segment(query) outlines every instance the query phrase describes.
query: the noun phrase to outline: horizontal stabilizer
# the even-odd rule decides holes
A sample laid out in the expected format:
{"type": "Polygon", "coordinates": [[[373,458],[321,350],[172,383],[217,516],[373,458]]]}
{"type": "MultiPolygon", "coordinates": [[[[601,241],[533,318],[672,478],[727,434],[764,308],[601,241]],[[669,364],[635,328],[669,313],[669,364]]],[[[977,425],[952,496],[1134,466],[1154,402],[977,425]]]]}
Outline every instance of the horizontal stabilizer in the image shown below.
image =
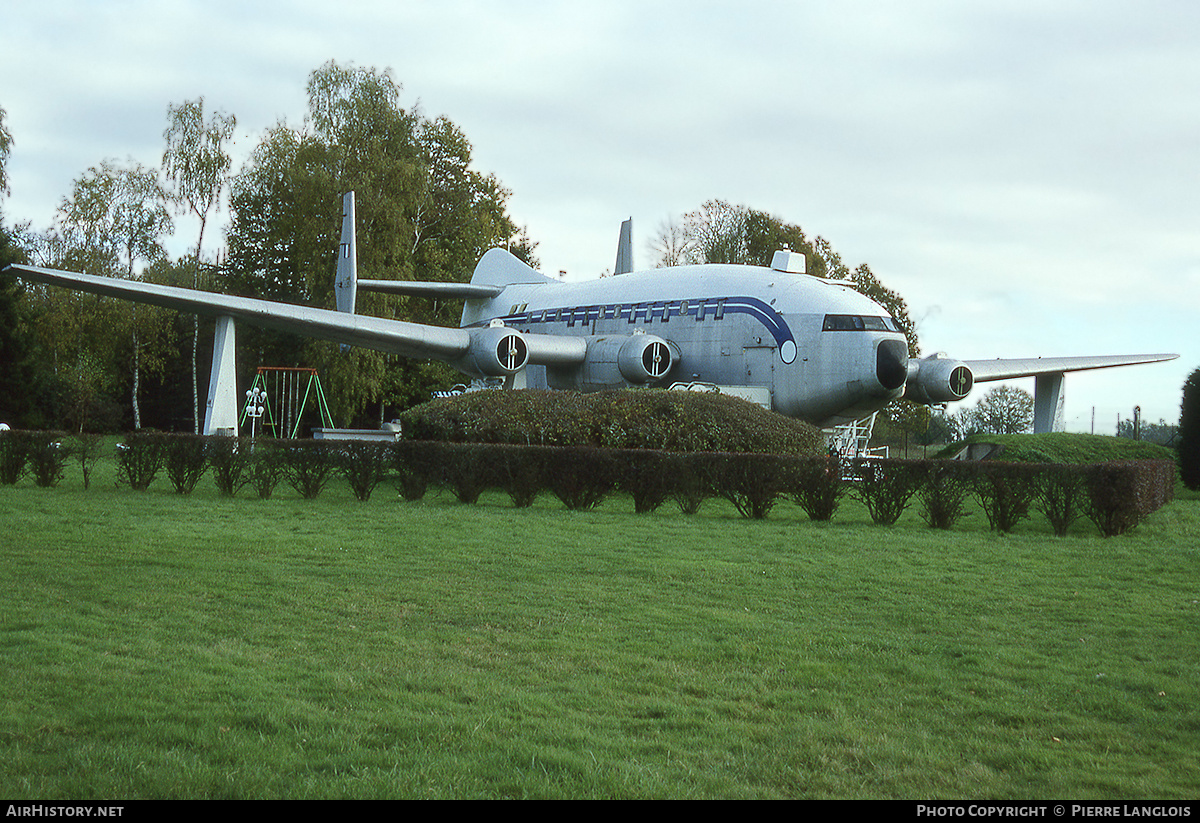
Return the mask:
{"type": "Polygon", "coordinates": [[[1167,361],[1177,359],[1178,354],[1146,354],[1142,355],[1119,355],[1107,356],[974,360],[961,361],[970,369],[976,383],[1003,380],[1047,374],[1081,371],[1167,361]]]}
{"type": "Polygon", "coordinates": [[[360,290],[394,294],[418,296],[441,299],[475,299],[495,297],[503,291],[504,286],[496,285],[470,284],[454,282],[386,280],[361,280],[356,281],[360,290]]]}

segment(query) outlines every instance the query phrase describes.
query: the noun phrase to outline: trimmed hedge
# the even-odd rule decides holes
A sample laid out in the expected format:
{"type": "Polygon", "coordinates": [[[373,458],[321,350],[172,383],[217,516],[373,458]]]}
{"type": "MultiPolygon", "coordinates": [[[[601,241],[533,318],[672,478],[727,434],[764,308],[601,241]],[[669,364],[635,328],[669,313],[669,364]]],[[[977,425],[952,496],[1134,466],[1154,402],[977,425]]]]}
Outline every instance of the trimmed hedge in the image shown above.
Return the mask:
{"type": "MultiPolygon", "coordinates": [[[[1137,460],[1077,465],[927,460],[861,459],[847,466],[831,456],[743,452],[701,452],[403,440],[387,444],[200,437],[141,431],[128,435],[116,451],[119,481],[144,492],[165,465],[177,492],[188,493],[209,468],[220,491],[230,496],[249,481],[264,499],[284,477],[303,498],[317,497],[334,475],[340,471],[359,500],[367,500],[379,483],[391,476],[404,499],[419,500],[430,485],[450,488],[463,503],[474,503],[485,489],[504,489],[515,506],[529,506],[542,490],[550,491],[572,510],[591,509],[616,489],[631,495],[636,513],[649,513],[673,498],[685,513],[694,513],[707,497],[724,497],[746,518],[766,518],[780,499],[791,498],[814,520],[830,520],[847,492],[863,502],[875,523],[895,524],[915,495],[921,500],[923,517],[932,528],[949,529],[963,515],[965,495],[973,492],[994,531],[1009,532],[1036,507],[1045,514],[1056,535],[1063,535],[1085,514],[1105,537],[1125,533],[1173,498],[1177,469],[1173,460],[1137,460]]],[[[74,445],[64,445],[62,432],[0,432],[0,480],[14,484],[32,466],[37,484],[56,485],[74,445]]],[[[96,440],[87,445],[84,466],[95,460],[96,440]]]]}
{"type": "Polygon", "coordinates": [[[758,452],[778,454],[824,454],[826,437],[815,427],[769,411],[739,398],[721,394],[645,389],[587,393],[542,390],[480,391],[430,401],[407,411],[401,417],[405,439],[417,440],[622,449],[649,449],[673,452],[758,452]]]}

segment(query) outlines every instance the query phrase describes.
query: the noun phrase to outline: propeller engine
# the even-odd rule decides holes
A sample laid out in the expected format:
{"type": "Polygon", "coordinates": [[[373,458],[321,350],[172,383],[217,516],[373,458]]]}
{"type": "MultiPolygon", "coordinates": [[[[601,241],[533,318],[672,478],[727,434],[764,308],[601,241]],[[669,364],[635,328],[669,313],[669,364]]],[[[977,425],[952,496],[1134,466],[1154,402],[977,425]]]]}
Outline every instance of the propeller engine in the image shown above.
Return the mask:
{"type": "Polygon", "coordinates": [[[949,358],[941,352],[916,361],[909,361],[905,397],[915,402],[926,404],[938,404],[961,400],[968,395],[974,385],[974,377],[969,367],[961,361],[949,358]]]}

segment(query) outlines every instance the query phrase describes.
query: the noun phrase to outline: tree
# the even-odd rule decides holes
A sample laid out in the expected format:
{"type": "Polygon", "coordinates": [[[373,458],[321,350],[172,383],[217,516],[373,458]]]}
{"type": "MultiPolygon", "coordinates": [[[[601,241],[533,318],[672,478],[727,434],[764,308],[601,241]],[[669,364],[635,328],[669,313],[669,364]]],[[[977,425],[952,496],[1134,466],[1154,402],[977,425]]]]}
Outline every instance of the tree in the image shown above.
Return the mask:
{"type": "MultiPolygon", "coordinates": [[[[63,200],[59,210],[59,217],[65,231],[76,235],[83,245],[114,256],[127,278],[134,279],[136,261],[154,262],[166,256],[159,239],[172,230],[172,222],[165,205],[165,196],[154,171],[132,162],[123,168],[106,159],[99,168],[93,167],[75,182],[71,198],[63,200]]],[[[143,353],[142,338],[157,334],[166,317],[161,310],[131,304],[131,403],[135,428],[141,428],[139,389],[143,353]]]]}
{"type": "MultiPolygon", "coordinates": [[[[197,288],[203,238],[209,213],[219,207],[220,196],[229,177],[231,160],[225,146],[232,137],[236,122],[235,116],[217,112],[205,121],[202,97],[176,106],[168,106],[169,125],[164,134],[166,146],[163,157],[163,175],[172,188],[171,199],[180,211],[193,213],[199,220],[200,226],[192,263],[192,288],[197,288]]],[[[197,356],[199,333],[198,318],[193,315],[191,366],[192,375],[193,431],[198,434],[200,425],[197,356]]]]}
{"type": "Polygon", "coordinates": [[[1034,400],[1029,393],[1021,389],[1009,386],[999,386],[988,391],[968,413],[975,429],[980,432],[999,434],[1013,434],[1026,432],[1032,427],[1034,400]]]}
{"type": "Polygon", "coordinates": [[[7,172],[7,164],[13,142],[11,135],[6,126],[6,111],[0,106],[0,197],[10,193],[7,172]]]}
{"type": "MultiPolygon", "coordinates": [[[[323,307],[334,305],[332,286],[343,192],[355,190],[360,278],[465,281],[486,249],[515,241],[516,253],[531,263],[533,243],[519,231],[506,212],[509,193],[495,177],[471,169],[471,146],[462,131],[446,117],[428,119],[416,108],[405,110],[400,104],[401,87],[389,73],[330,62],[314,71],[308,81],[309,114],[304,129],[280,124],[265,136],[231,186],[232,223],[229,230],[228,285],[241,293],[323,307]]],[[[428,397],[428,382],[430,370],[374,352],[357,352],[354,374],[335,366],[336,347],[292,337],[250,331],[243,337],[266,365],[324,365],[334,385],[326,386],[336,421],[352,419],[374,401],[396,406],[412,394],[428,397]]],[[[459,302],[363,293],[358,299],[363,313],[430,324],[457,325],[459,302]]]]}
{"type": "Polygon", "coordinates": [[[671,267],[683,265],[693,262],[693,241],[688,235],[684,226],[671,216],[660,223],[656,233],[650,240],[648,245],[656,267],[671,267]]]}
{"type": "MultiPolygon", "coordinates": [[[[0,421],[21,427],[30,425],[38,378],[34,355],[35,349],[34,327],[25,295],[26,287],[15,278],[1,278],[0,283],[0,421]]],[[[25,262],[23,254],[6,227],[0,224],[0,269],[13,263],[25,262]]]]}
{"type": "Polygon", "coordinates": [[[1178,449],[1182,482],[1191,490],[1200,490],[1200,369],[1196,369],[1188,378],[1183,387],[1179,433],[1179,444],[1178,449]]]}

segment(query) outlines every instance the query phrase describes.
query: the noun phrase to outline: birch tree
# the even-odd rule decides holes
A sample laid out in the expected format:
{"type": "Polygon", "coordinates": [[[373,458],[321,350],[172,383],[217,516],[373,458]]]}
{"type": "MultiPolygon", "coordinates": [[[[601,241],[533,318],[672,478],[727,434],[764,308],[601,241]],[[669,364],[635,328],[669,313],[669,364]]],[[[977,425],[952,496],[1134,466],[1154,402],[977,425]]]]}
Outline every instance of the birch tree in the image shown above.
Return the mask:
{"type": "MultiPolygon", "coordinates": [[[[106,159],[76,180],[71,197],[63,200],[59,209],[59,218],[64,230],[78,235],[84,245],[111,252],[128,279],[136,279],[135,267],[138,261],[152,262],[165,256],[160,239],[172,231],[173,224],[165,203],[165,196],[154,171],[131,161],[124,167],[106,159]]],[[[143,333],[162,324],[162,311],[132,304],[131,345],[131,402],[135,429],[141,427],[139,399],[143,333]]]]}
{"type": "MultiPolygon", "coordinates": [[[[219,209],[221,195],[229,179],[232,161],[227,149],[236,125],[236,117],[215,111],[206,121],[202,97],[176,106],[168,105],[169,126],[164,133],[163,175],[170,187],[170,198],[179,213],[190,213],[199,219],[199,232],[191,263],[193,288],[197,289],[204,236],[209,214],[219,209]]],[[[193,316],[191,364],[194,433],[198,433],[200,424],[197,353],[199,334],[198,318],[193,316]]]]}

